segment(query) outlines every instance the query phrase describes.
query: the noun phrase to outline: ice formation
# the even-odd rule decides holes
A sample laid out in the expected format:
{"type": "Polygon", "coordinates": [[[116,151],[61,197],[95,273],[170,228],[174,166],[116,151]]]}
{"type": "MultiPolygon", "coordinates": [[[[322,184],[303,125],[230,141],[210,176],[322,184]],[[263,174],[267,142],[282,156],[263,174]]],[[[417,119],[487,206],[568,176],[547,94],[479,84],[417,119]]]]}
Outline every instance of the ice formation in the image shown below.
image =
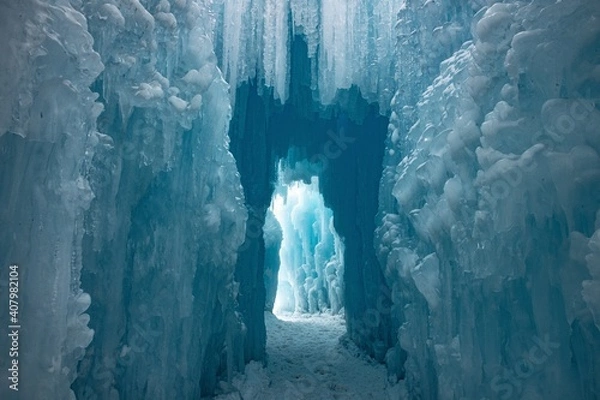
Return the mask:
{"type": "MultiPolygon", "coordinates": [[[[72,398],[70,385],[77,375],[77,363],[95,334],[89,325],[90,316],[86,312],[90,304],[90,295],[81,289],[82,241],[85,234],[84,217],[94,197],[92,183],[87,178],[92,160],[105,137],[96,131],[96,119],[103,108],[95,101],[97,97],[89,88],[103,68],[100,57],[92,48],[93,40],[88,32],[85,18],[64,1],[52,6],[32,1],[25,1],[8,6],[0,6],[0,28],[2,36],[12,38],[19,47],[4,39],[0,45],[4,60],[0,64],[0,96],[2,105],[0,115],[1,164],[0,169],[0,201],[3,205],[0,215],[0,255],[3,285],[0,314],[2,323],[0,330],[2,348],[1,369],[7,372],[10,361],[8,357],[8,296],[5,290],[9,264],[17,264],[20,268],[20,291],[22,295],[19,311],[24,320],[20,338],[20,379],[29,386],[21,385],[22,393],[35,399],[37,393],[48,393],[48,398],[72,398]]],[[[8,383],[4,374],[0,397],[10,398],[8,383]]]]}
{"type": "MultiPolygon", "coordinates": [[[[302,311],[343,310],[349,340],[386,367],[398,394],[409,399],[592,399],[600,396],[600,119],[600,2],[589,0],[466,0],[462,1],[372,0],[24,0],[0,2],[0,173],[0,349],[7,345],[6,265],[18,264],[22,273],[22,398],[50,399],[197,398],[218,393],[238,399],[226,390],[255,377],[264,384],[264,373],[256,363],[266,361],[264,310],[275,306],[277,274],[287,274],[293,308],[302,311]],[[277,185],[279,164],[287,166],[287,192],[277,185]],[[249,370],[246,380],[235,373],[249,370]]],[[[1,399],[14,395],[4,383],[0,388],[1,399]]],[[[9,360],[2,356],[0,369],[7,371],[9,360]]]]}
{"type": "MultiPolygon", "coordinates": [[[[246,212],[236,167],[228,146],[227,132],[230,115],[228,87],[217,67],[210,35],[210,18],[202,3],[164,1],[149,10],[137,0],[118,2],[20,2],[0,5],[1,34],[12,39],[1,43],[8,62],[1,62],[2,110],[0,121],[2,139],[1,195],[2,203],[1,263],[17,263],[23,272],[21,286],[23,323],[22,344],[22,399],[117,398],[195,398],[214,390],[218,371],[225,363],[232,368],[238,357],[243,326],[235,310],[237,288],[233,278],[237,249],[243,240],[246,212]]],[[[1,385],[0,398],[11,398],[6,385],[1,385]]],[[[8,359],[2,356],[2,369],[6,371],[8,359]]],[[[7,325],[3,324],[0,331],[5,339],[7,325]]]]}
{"type": "Polygon", "coordinates": [[[274,97],[284,102],[288,99],[291,68],[290,61],[291,42],[294,35],[304,36],[308,46],[308,56],[311,61],[311,87],[322,105],[329,105],[335,100],[337,89],[348,89],[353,85],[358,86],[365,97],[371,101],[378,102],[382,110],[387,110],[396,86],[394,78],[394,60],[395,39],[394,35],[395,15],[404,0],[372,1],[346,0],[254,0],[248,1],[226,0],[213,12],[222,14],[222,26],[215,32],[222,42],[223,71],[229,83],[235,88],[239,82],[255,77],[268,87],[273,88],[274,97]]]}
{"type": "MultiPolygon", "coordinates": [[[[410,394],[428,399],[489,398],[593,398],[600,393],[600,384],[594,372],[598,367],[599,334],[597,323],[598,304],[596,247],[600,193],[598,82],[598,50],[600,4],[588,1],[499,2],[479,10],[472,20],[471,37],[443,62],[427,88],[416,99],[399,90],[393,99],[390,129],[380,193],[380,209],[376,245],[394,303],[391,311],[398,330],[398,344],[387,352],[388,361],[402,374],[410,394]]],[[[407,3],[403,18],[427,22],[429,10],[407,3]]],[[[404,76],[407,87],[423,78],[411,73],[404,76]]],[[[404,60],[399,59],[399,69],[406,72],[404,60]]]]}
{"type": "Polygon", "coordinates": [[[336,314],[343,308],[343,243],[335,231],[332,211],[324,205],[323,196],[319,193],[318,178],[314,176],[309,185],[302,182],[293,182],[287,185],[281,182],[273,199],[271,209],[281,228],[282,236],[280,247],[280,264],[278,274],[277,296],[274,303],[274,313],[285,312],[317,313],[325,310],[336,314]]]}

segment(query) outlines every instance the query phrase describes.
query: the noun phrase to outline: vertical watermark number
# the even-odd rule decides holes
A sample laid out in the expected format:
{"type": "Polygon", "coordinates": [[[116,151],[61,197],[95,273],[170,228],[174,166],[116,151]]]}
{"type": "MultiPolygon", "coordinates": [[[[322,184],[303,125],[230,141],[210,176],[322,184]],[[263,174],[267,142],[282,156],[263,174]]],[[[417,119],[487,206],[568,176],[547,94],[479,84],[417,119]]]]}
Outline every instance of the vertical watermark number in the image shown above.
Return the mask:
{"type": "Polygon", "coordinates": [[[9,265],[8,294],[8,300],[9,322],[8,327],[9,347],[8,354],[10,362],[8,373],[9,388],[14,391],[19,391],[19,335],[21,327],[20,323],[19,306],[19,269],[18,265],[9,265]]]}

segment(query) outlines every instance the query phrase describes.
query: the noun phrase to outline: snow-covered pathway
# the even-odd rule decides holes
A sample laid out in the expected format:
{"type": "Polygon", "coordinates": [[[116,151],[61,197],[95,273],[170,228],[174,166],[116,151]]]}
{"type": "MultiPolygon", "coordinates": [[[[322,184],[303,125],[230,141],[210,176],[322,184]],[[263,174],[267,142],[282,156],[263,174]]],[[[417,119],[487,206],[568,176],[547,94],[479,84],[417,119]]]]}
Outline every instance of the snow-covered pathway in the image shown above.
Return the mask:
{"type": "Polygon", "coordinates": [[[285,400],[306,399],[364,399],[399,400],[398,386],[392,388],[388,382],[385,368],[362,354],[350,341],[341,338],[345,332],[345,325],[341,316],[321,315],[288,315],[276,317],[266,312],[268,365],[264,370],[259,363],[253,363],[248,366],[243,381],[236,384],[243,399],[285,400]]]}

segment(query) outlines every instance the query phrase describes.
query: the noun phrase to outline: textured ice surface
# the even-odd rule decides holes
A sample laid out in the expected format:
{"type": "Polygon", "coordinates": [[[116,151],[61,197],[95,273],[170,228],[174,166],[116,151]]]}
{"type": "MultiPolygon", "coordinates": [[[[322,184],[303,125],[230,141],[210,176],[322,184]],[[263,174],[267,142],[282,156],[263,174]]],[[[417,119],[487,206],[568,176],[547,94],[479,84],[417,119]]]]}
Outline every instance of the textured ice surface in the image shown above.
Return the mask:
{"type": "MultiPolygon", "coordinates": [[[[99,56],[92,48],[92,38],[88,32],[85,18],[65,1],[57,1],[52,6],[35,1],[0,3],[0,27],[2,60],[0,64],[0,195],[0,262],[2,266],[2,295],[0,301],[0,347],[6,352],[0,359],[0,367],[4,372],[9,368],[8,347],[8,298],[6,288],[8,265],[17,263],[20,274],[20,375],[20,395],[24,398],[55,399],[73,399],[70,385],[76,376],[77,364],[94,335],[86,311],[90,304],[90,296],[82,290],[80,278],[82,263],[82,240],[85,233],[85,217],[94,196],[88,176],[96,145],[104,139],[96,130],[96,119],[102,108],[88,87],[103,69],[99,56]]],[[[8,385],[4,374],[0,397],[9,398],[8,385]]]]}
{"type": "Polygon", "coordinates": [[[435,399],[482,398],[595,398],[600,391],[597,374],[600,346],[598,326],[598,211],[600,207],[600,171],[598,50],[600,3],[587,1],[557,2],[552,1],[508,2],[481,8],[471,1],[475,15],[470,25],[470,12],[464,12],[446,27],[462,38],[470,30],[473,39],[459,46],[437,47],[435,37],[405,31],[405,20],[428,26],[439,7],[448,7],[450,2],[428,2],[423,8],[410,1],[399,15],[399,77],[402,83],[392,102],[391,122],[380,194],[380,213],[375,245],[391,291],[393,320],[397,327],[397,346],[387,352],[388,366],[402,375],[411,398],[435,399]],[[441,56],[449,57],[439,64],[439,72],[425,69],[421,75],[414,68],[415,59],[423,63],[441,56]],[[428,84],[424,92],[402,91],[428,84]],[[456,50],[453,55],[445,54],[452,47],[456,50]]]}
{"type": "Polygon", "coordinates": [[[263,234],[265,246],[264,277],[264,282],[266,294],[265,305],[265,310],[272,312],[274,305],[278,288],[278,278],[280,267],[280,252],[282,240],[282,229],[271,209],[267,209],[265,220],[263,228],[263,234]]]}
{"type": "Polygon", "coordinates": [[[317,313],[327,310],[337,314],[343,307],[343,244],[334,227],[332,211],[324,205],[323,196],[319,193],[318,178],[313,176],[309,185],[302,182],[292,182],[288,184],[281,180],[270,208],[281,226],[282,236],[280,251],[280,263],[277,296],[274,305],[274,313],[289,312],[317,313]]]}
{"type": "Polygon", "coordinates": [[[404,0],[395,0],[368,2],[356,0],[339,1],[335,0],[258,0],[248,1],[226,0],[221,3],[215,2],[214,12],[222,15],[222,25],[215,33],[223,43],[222,48],[223,69],[227,80],[234,87],[248,78],[256,78],[267,86],[273,88],[275,98],[285,102],[289,96],[290,70],[290,48],[293,35],[303,35],[308,45],[308,56],[311,60],[312,88],[322,104],[330,104],[335,100],[337,89],[347,89],[354,85],[358,86],[365,97],[371,101],[378,102],[382,111],[387,110],[396,86],[394,78],[394,50],[395,46],[394,25],[396,21],[394,17],[404,0]]]}
{"type": "MultiPolygon", "coordinates": [[[[0,9],[2,51],[0,94],[1,202],[0,263],[18,263],[22,272],[22,366],[23,398],[49,399],[134,398],[196,398],[213,390],[218,374],[226,380],[243,360],[241,320],[235,312],[237,288],[233,278],[237,249],[243,240],[246,215],[239,178],[228,144],[227,131],[231,112],[228,87],[216,65],[211,38],[214,22],[205,2],[162,1],[158,4],[131,0],[119,2],[88,1],[70,2],[1,2],[0,9]]],[[[2,384],[0,397],[7,398],[7,385],[2,384]]],[[[0,331],[6,339],[6,325],[3,321],[0,331]]]]}

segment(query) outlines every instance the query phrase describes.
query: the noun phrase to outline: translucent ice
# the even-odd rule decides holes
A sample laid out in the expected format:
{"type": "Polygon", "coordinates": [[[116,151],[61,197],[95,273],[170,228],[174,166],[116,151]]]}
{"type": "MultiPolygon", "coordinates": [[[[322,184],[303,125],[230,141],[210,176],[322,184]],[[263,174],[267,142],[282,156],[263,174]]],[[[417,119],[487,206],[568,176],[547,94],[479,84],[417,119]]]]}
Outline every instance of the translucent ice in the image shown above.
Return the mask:
{"type": "Polygon", "coordinates": [[[404,376],[409,398],[445,399],[468,398],[592,398],[600,386],[592,371],[598,368],[599,341],[598,322],[597,214],[600,207],[600,165],[598,135],[597,77],[594,72],[597,59],[600,8],[597,2],[576,1],[570,2],[540,1],[528,2],[467,2],[461,10],[450,8],[450,2],[408,2],[398,15],[399,42],[397,71],[402,82],[392,102],[391,124],[380,194],[380,211],[376,245],[395,304],[398,342],[386,358],[390,370],[404,376]],[[437,37],[425,29],[441,11],[459,42],[451,40],[445,48],[437,47],[437,37]],[[522,358],[525,351],[533,354],[541,346],[546,351],[544,359],[522,358]],[[519,376],[519,365],[530,365],[535,375],[519,376]]]}
{"type": "Polygon", "coordinates": [[[328,310],[334,313],[339,312],[343,306],[342,284],[343,264],[343,245],[333,226],[333,215],[331,210],[325,207],[323,197],[319,192],[317,177],[313,177],[310,184],[295,182],[288,185],[281,181],[280,193],[275,195],[271,208],[281,227],[282,237],[280,253],[279,286],[274,305],[274,312],[308,312],[313,313],[328,310]]]}

